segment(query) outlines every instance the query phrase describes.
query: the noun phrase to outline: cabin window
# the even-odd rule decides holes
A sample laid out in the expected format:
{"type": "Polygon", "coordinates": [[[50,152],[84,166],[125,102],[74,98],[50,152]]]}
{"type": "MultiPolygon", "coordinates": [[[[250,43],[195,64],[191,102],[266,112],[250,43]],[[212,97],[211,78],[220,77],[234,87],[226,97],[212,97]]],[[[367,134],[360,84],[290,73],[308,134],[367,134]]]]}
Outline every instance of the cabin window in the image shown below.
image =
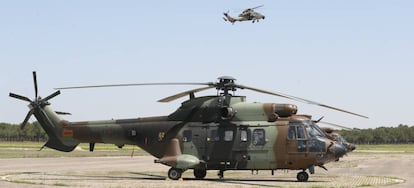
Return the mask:
{"type": "Polygon", "coordinates": [[[242,142],[247,142],[248,141],[248,137],[247,130],[241,130],[240,134],[240,138],[242,142]]]}
{"type": "Polygon", "coordinates": [[[212,141],[219,141],[219,136],[217,130],[211,130],[211,137],[212,141]]]}
{"type": "Polygon", "coordinates": [[[224,136],[224,141],[232,141],[233,139],[233,130],[226,130],[224,136]]]}
{"type": "Polygon", "coordinates": [[[191,142],[192,138],[192,131],[190,130],[186,130],[184,131],[183,132],[183,142],[191,142]]]}
{"type": "Polygon", "coordinates": [[[265,136],[265,130],[263,129],[255,129],[253,132],[253,136],[252,141],[253,145],[264,145],[266,141],[265,136]]]}
{"type": "Polygon", "coordinates": [[[137,135],[137,131],[133,129],[131,131],[131,136],[135,137],[137,135]]]}
{"type": "Polygon", "coordinates": [[[315,138],[317,139],[313,139],[309,141],[309,151],[312,152],[325,152],[326,145],[324,141],[319,138],[315,138]]]}
{"type": "Polygon", "coordinates": [[[165,136],[165,132],[159,132],[158,135],[158,140],[159,142],[163,141],[163,140],[165,136]]]}

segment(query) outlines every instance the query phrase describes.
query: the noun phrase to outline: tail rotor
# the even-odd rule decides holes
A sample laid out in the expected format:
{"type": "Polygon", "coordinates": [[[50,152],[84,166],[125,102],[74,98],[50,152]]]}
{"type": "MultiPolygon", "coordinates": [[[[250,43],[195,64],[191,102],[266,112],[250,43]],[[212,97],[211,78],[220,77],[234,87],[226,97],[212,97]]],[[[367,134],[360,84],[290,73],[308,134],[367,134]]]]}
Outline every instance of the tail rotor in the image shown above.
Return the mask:
{"type": "Polygon", "coordinates": [[[46,97],[43,100],[42,98],[38,96],[38,88],[36,72],[34,70],[33,73],[33,78],[34,84],[35,96],[34,100],[32,100],[27,97],[17,94],[13,93],[9,93],[9,95],[10,97],[25,101],[30,103],[29,107],[30,109],[21,125],[20,126],[21,129],[23,129],[29,120],[31,116],[35,113],[36,110],[41,108],[47,105],[49,105],[48,100],[49,100],[60,94],[60,92],[59,90],[46,97]]]}

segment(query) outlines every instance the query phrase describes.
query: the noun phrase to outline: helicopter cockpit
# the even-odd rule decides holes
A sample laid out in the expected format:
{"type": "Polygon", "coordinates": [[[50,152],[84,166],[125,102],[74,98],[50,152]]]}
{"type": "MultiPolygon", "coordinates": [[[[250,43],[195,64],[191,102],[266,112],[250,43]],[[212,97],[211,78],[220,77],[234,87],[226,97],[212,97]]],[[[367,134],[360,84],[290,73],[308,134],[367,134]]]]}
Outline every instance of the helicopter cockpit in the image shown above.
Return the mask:
{"type": "Polygon", "coordinates": [[[308,132],[310,137],[313,138],[318,136],[321,137],[325,137],[326,135],[324,131],[320,129],[320,127],[312,121],[309,120],[308,122],[307,120],[305,124],[307,124],[306,128],[308,132]]]}
{"type": "Polygon", "coordinates": [[[289,131],[288,138],[290,139],[299,138],[306,138],[305,135],[309,138],[313,139],[319,137],[326,137],[326,136],[325,132],[321,130],[319,126],[314,123],[313,121],[309,120],[301,120],[303,121],[299,121],[291,122],[291,126],[289,127],[289,131]]]}

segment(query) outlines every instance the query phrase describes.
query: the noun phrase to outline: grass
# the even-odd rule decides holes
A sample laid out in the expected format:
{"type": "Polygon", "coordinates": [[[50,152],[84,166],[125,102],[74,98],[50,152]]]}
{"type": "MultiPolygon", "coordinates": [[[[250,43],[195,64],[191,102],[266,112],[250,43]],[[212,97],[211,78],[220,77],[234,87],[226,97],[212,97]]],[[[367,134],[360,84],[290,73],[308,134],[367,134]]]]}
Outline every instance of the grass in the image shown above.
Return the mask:
{"type": "Polygon", "coordinates": [[[384,145],[357,145],[357,150],[355,151],[372,151],[391,152],[414,152],[414,144],[388,144],[384,145]]]}
{"type": "Polygon", "coordinates": [[[45,185],[43,184],[37,183],[29,181],[23,180],[12,180],[8,181],[8,182],[20,184],[24,184],[37,185],[45,185]]]}
{"type": "Polygon", "coordinates": [[[70,185],[63,183],[57,182],[52,185],[54,186],[70,186],[70,185]]]}
{"type": "Polygon", "coordinates": [[[144,155],[148,155],[146,152],[135,146],[126,146],[121,149],[114,145],[106,144],[96,144],[94,152],[89,152],[89,144],[85,143],[80,144],[79,147],[81,149],[76,149],[71,152],[62,152],[47,148],[40,151],[39,150],[43,145],[45,143],[37,142],[0,142],[0,158],[32,158],[55,157],[86,157],[109,156],[132,156],[132,152],[134,156],[144,155]]]}
{"type": "Polygon", "coordinates": [[[38,142],[0,142],[0,148],[39,148],[45,143],[38,142]]]}
{"type": "MultiPolygon", "coordinates": [[[[0,142],[0,148],[24,148],[28,149],[32,148],[33,149],[38,149],[42,147],[44,143],[42,142],[29,142],[26,141],[22,142],[0,142]]],[[[96,144],[95,146],[95,150],[116,150],[120,149],[116,146],[111,144],[96,144]]],[[[87,143],[83,143],[79,144],[79,147],[85,150],[88,150],[89,146],[89,144],[87,143]]],[[[125,150],[133,150],[133,146],[126,146],[121,149],[125,150]]],[[[136,146],[135,149],[137,149],[136,146]]]]}

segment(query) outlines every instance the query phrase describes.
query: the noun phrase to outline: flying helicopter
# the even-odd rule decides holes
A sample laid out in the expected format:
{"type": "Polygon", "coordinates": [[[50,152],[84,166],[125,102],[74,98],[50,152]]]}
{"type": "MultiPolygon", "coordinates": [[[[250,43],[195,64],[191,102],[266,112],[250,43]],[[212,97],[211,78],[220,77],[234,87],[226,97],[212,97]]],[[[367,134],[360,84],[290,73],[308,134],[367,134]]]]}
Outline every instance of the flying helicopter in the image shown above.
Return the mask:
{"type": "Polygon", "coordinates": [[[244,21],[252,21],[252,23],[259,22],[260,19],[265,19],[265,16],[258,12],[254,11],[254,10],[258,8],[263,7],[263,5],[262,5],[246,9],[236,17],[231,17],[228,13],[223,13],[225,17],[223,17],[224,20],[229,22],[233,24],[237,21],[241,22],[244,21]]]}
{"type": "Polygon", "coordinates": [[[156,158],[154,162],[169,166],[168,177],[174,180],[180,179],[184,171],[192,169],[196,179],[203,179],[206,175],[208,170],[217,170],[219,178],[224,178],[224,172],[228,170],[270,170],[272,174],[279,169],[299,170],[297,180],[301,182],[308,181],[309,175],[307,169],[312,175],[315,171],[315,166],[326,170],[324,165],[342,157],[348,152],[345,145],[328,137],[324,131],[313,121],[310,115],[303,115],[297,114],[297,106],[292,104],[264,103],[251,103],[246,101],[246,97],[234,94],[239,89],[245,89],[311,104],[366,118],[365,116],[341,109],[305,99],[281,93],[264,90],[236,83],[235,78],[227,76],[219,77],[217,82],[197,83],[148,83],[103,85],[55,88],[58,90],[44,98],[38,96],[38,88],[36,72],[33,73],[35,99],[31,100],[27,97],[9,92],[10,97],[29,102],[29,110],[21,126],[22,130],[33,114],[49,137],[43,147],[48,147],[59,151],[68,152],[73,151],[79,143],[89,143],[89,151],[93,152],[96,143],[114,144],[120,148],[126,145],[136,145],[156,158]],[[60,115],[65,113],[52,110],[50,100],[59,95],[63,89],[75,89],[100,87],[139,86],[144,85],[202,85],[203,87],[188,90],[159,100],[159,102],[169,102],[185,96],[189,97],[176,111],[164,116],[109,120],[70,122],[63,119],[60,115]],[[217,95],[195,97],[195,93],[213,88],[217,90],[217,95]]]}

